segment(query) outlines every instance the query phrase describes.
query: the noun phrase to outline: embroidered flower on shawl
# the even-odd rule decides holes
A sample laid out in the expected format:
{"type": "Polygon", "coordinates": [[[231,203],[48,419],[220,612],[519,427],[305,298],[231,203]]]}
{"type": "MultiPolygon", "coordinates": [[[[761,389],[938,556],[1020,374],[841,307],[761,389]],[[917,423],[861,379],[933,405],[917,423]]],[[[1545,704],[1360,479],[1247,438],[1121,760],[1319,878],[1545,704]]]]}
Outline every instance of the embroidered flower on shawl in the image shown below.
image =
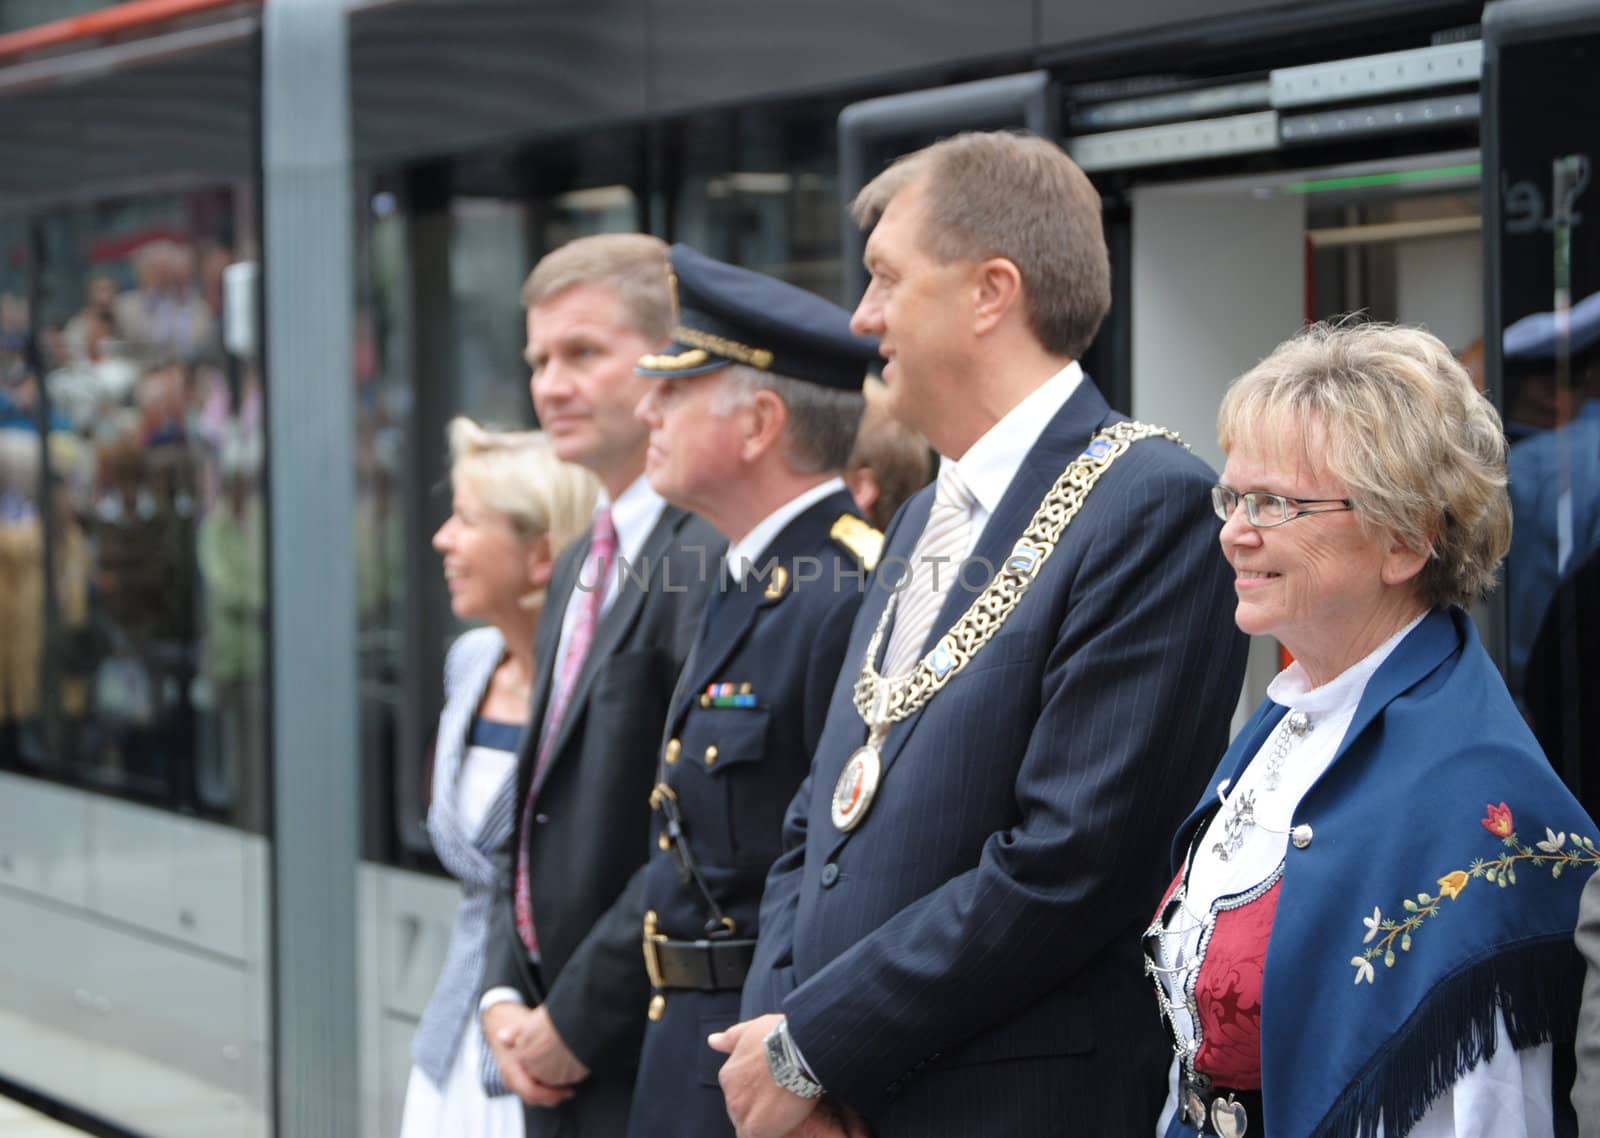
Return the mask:
{"type": "Polygon", "coordinates": [[[1591,871],[1600,868],[1600,849],[1592,838],[1580,835],[1567,833],[1545,828],[1545,839],[1529,847],[1517,839],[1511,810],[1507,803],[1486,805],[1487,816],[1479,820],[1483,828],[1500,839],[1505,851],[1493,859],[1475,858],[1466,869],[1456,869],[1437,879],[1439,892],[1436,896],[1424,891],[1403,900],[1404,918],[1384,918],[1376,906],[1371,917],[1361,919],[1367,931],[1362,943],[1369,946],[1350,960],[1356,969],[1355,983],[1376,983],[1373,961],[1381,958],[1386,968],[1393,968],[1399,958],[1396,954],[1410,952],[1413,938],[1427,918],[1440,916],[1443,899],[1458,900],[1471,879],[1479,878],[1502,889],[1516,885],[1518,862],[1535,869],[1548,868],[1553,879],[1561,877],[1564,870],[1583,868],[1591,871]]]}
{"type": "Polygon", "coordinates": [[[1515,830],[1511,813],[1506,803],[1502,802],[1498,806],[1492,805],[1486,805],[1487,815],[1481,822],[1485,829],[1503,839],[1510,837],[1515,830]]]}

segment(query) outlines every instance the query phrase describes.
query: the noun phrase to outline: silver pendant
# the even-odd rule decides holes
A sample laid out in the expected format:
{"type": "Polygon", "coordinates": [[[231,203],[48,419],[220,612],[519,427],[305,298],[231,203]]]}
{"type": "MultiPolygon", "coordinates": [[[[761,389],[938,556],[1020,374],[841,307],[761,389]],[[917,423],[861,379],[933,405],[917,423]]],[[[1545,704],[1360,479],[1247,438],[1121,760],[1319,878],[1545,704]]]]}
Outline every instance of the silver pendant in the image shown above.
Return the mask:
{"type": "Polygon", "coordinates": [[[1220,1098],[1213,1101],[1211,1108],[1211,1121],[1219,1138],[1243,1138],[1248,1129],[1248,1116],[1244,1105],[1236,1101],[1233,1095],[1229,1095],[1226,1100],[1220,1098]]]}
{"type": "Polygon", "coordinates": [[[832,796],[830,809],[832,822],[840,832],[849,832],[859,824],[869,808],[877,791],[882,769],[880,755],[876,746],[869,741],[850,756],[839,777],[832,796]]]}
{"type": "Polygon", "coordinates": [[[1226,800],[1229,813],[1223,822],[1223,838],[1212,845],[1212,853],[1222,861],[1227,862],[1243,845],[1247,831],[1256,824],[1254,816],[1255,794],[1251,789],[1226,800]]]}

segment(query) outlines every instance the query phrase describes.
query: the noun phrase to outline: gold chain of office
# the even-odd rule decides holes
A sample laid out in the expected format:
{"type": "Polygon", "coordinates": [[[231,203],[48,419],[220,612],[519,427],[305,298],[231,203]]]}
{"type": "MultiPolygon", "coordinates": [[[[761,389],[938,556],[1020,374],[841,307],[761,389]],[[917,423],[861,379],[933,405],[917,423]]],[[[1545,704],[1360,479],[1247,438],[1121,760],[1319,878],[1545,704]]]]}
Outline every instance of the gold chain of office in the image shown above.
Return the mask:
{"type": "Polygon", "coordinates": [[[874,734],[917,711],[958,674],[997,632],[1022,599],[1101,476],[1134,442],[1158,436],[1184,445],[1178,433],[1148,424],[1130,421],[1117,423],[1099,432],[1082,453],[1066,467],[1041,502],[1008,559],[958,621],[910,671],[901,676],[885,677],[878,672],[875,661],[899,595],[898,590],[886,606],[870,641],[854,691],[854,707],[874,734]]]}

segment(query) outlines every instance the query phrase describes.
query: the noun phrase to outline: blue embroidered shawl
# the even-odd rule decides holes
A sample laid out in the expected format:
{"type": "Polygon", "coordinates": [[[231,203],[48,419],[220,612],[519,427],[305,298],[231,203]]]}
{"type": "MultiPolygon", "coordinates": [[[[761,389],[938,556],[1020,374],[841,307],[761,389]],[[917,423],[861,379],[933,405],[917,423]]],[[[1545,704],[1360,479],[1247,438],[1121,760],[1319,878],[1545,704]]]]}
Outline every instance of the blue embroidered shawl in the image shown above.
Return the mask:
{"type": "MultiPolygon", "coordinates": [[[[1262,1002],[1264,1132],[1271,1137],[1340,1138],[1373,1133],[1381,1116],[1387,1138],[1403,1138],[1436,1099],[1495,1048],[1494,1012],[1501,1011],[1517,1051],[1548,1041],[1571,1053],[1583,972],[1573,942],[1579,894],[1598,861],[1600,832],[1549,766],[1465,614],[1435,610],[1403,640],[1370,680],[1336,758],[1297,808],[1293,822],[1313,828],[1309,847],[1287,849],[1282,891],[1268,948],[1262,1002]]],[[[1175,872],[1195,830],[1213,812],[1221,779],[1235,780],[1287,710],[1268,700],[1245,726],[1223,759],[1204,798],[1180,829],[1173,847],[1175,872]]],[[[1558,1119],[1566,1104],[1565,1086],[1553,1093],[1558,1119]]],[[[1195,1133],[1175,1120],[1167,1138],[1195,1133]]]]}

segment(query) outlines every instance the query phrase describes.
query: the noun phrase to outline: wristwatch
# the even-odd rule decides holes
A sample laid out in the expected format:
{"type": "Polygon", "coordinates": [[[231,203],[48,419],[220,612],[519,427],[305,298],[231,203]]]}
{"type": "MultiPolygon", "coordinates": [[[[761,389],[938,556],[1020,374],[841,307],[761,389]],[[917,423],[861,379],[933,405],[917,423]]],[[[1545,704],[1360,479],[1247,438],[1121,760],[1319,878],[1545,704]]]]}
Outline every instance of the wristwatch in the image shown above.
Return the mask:
{"type": "Polygon", "coordinates": [[[812,1099],[819,1097],[825,1092],[823,1086],[808,1074],[801,1062],[799,1054],[788,1031],[786,1019],[781,1019],[767,1034],[764,1040],[769,1070],[775,1083],[781,1088],[803,1098],[812,1099]]]}

